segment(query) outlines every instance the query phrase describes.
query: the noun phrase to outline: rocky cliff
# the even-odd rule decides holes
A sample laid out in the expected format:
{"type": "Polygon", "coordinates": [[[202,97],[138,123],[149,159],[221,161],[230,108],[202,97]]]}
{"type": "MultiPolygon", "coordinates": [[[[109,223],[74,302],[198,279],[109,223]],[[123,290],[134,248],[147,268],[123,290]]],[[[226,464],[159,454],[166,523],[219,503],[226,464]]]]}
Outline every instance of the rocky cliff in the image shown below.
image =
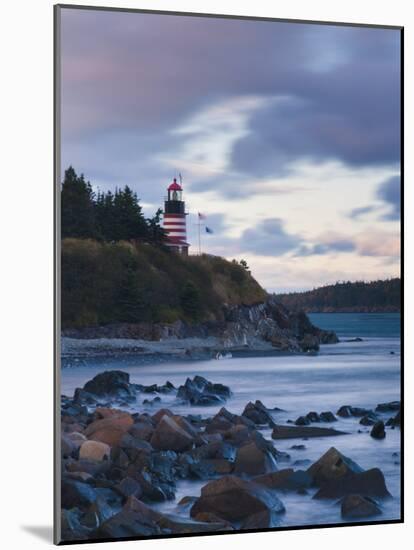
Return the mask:
{"type": "Polygon", "coordinates": [[[320,344],[327,344],[339,342],[335,332],[322,330],[312,324],[306,314],[301,312],[291,312],[285,307],[276,301],[274,297],[270,297],[265,301],[251,306],[241,305],[231,306],[223,305],[223,320],[194,323],[179,321],[172,323],[126,323],[110,324],[105,326],[76,329],[67,329],[63,331],[63,336],[80,339],[96,339],[100,338],[137,340],[152,342],[192,339],[203,340],[214,339],[217,350],[246,349],[272,349],[289,352],[312,351],[318,350],[320,344]]]}

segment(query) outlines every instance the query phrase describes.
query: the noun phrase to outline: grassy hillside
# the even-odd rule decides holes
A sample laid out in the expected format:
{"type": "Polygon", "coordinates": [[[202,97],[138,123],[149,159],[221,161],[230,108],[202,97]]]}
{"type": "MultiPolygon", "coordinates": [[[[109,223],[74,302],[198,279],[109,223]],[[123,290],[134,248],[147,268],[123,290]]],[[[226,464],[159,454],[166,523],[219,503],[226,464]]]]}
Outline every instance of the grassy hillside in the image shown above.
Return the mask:
{"type": "Polygon", "coordinates": [[[355,312],[399,312],[401,305],[401,285],[399,277],[394,279],[365,282],[349,282],[339,283],[318,288],[311,291],[277,295],[277,300],[288,308],[294,311],[304,310],[306,312],[328,312],[332,311],[355,312]]]}
{"type": "Polygon", "coordinates": [[[161,322],[170,323],[179,319],[192,322],[221,318],[223,303],[232,305],[241,304],[249,305],[263,301],[267,294],[244,267],[234,261],[230,262],[222,258],[208,255],[183,257],[162,248],[143,243],[135,244],[128,242],[107,243],[89,239],[68,238],[62,241],[62,328],[95,326],[121,322],[133,323],[144,322],[161,322]]]}

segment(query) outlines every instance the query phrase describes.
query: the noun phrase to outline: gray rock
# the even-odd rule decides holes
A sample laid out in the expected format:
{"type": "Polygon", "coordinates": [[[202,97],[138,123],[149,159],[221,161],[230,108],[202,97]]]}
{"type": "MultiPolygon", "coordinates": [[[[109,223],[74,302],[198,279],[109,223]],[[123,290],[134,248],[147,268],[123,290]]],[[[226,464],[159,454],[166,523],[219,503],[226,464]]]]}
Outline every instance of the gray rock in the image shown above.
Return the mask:
{"type": "Polygon", "coordinates": [[[377,467],[372,469],[329,481],[322,485],[318,492],[314,495],[314,499],[337,498],[353,494],[358,494],[372,497],[383,498],[391,496],[386,486],[383,473],[377,467]]]}
{"type": "Polygon", "coordinates": [[[378,404],[375,410],[379,412],[390,412],[399,411],[400,409],[400,401],[393,401],[391,402],[378,404]]]}
{"type": "Polygon", "coordinates": [[[334,429],[330,428],[326,428],[306,426],[292,426],[276,425],[272,433],[272,438],[277,440],[280,439],[305,438],[314,437],[323,437],[330,436],[343,435],[347,432],[338,431],[334,429]]]}
{"type": "Polygon", "coordinates": [[[383,421],[379,421],[374,424],[370,433],[371,437],[375,439],[384,439],[386,436],[385,428],[384,423],[383,421]]]}
{"type": "Polygon", "coordinates": [[[83,390],[91,394],[102,397],[103,396],[110,396],[124,399],[131,400],[136,398],[136,391],[134,385],[130,384],[129,379],[129,374],[122,371],[106,371],[97,375],[91,380],[84,385],[83,390]]]}
{"type": "Polygon", "coordinates": [[[260,400],[256,400],[255,403],[249,402],[246,406],[242,414],[242,416],[246,417],[256,424],[262,425],[267,424],[271,427],[275,424],[269,411],[263,404],[260,400]]]}

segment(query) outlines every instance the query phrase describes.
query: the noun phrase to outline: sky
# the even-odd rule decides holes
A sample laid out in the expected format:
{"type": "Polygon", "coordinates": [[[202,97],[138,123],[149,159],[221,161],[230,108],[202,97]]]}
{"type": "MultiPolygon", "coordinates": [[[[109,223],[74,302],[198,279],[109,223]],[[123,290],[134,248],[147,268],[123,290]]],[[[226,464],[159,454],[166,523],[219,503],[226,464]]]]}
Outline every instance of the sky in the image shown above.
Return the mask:
{"type": "Polygon", "coordinates": [[[61,172],[71,164],[78,173],[83,173],[96,190],[110,190],[128,185],[136,191],[147,216],[151,216],[162,204],[169,183],[181,172],[188,216],[187,221],[190,253],[197,253],[197,213],[202,211],[213,234],[202,233],[202,252],[246,260],[255,278],[270,292],[288,292],[307,289],[344,280],[371,280],[399,276],[400,248],[400,35],[398,30],[294,23],[68,9],[61,10],[61,172]]]}

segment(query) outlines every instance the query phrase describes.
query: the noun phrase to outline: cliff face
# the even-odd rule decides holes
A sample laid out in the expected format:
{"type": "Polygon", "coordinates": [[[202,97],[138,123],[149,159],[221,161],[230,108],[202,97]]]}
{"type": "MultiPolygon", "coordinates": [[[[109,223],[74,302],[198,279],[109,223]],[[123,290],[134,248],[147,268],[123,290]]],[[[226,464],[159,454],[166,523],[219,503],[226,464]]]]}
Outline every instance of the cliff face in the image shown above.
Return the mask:
{"type": "Polygon", "coordinates": [[[219,349],[227,350],[236,349],[271,349],[295,352],[317,350],[320,344],[326,344],[339,342],[334,332],[321,330],[313,325],[304,313],[292,313],[276,301],[274,297],[270,297],[265,301],[251,306],[239,305],[234,306],[224,305],[222,314],[223,320],[217,321],[210,321],[192,324],[181,321],[170,323],[120,323],[97,327],[64,330],[63,335],[68,337],[85,339],[108,338],[122,338],[151,341],[164,341],[169,339],[210,338],[215,338],[219,349]]]}

